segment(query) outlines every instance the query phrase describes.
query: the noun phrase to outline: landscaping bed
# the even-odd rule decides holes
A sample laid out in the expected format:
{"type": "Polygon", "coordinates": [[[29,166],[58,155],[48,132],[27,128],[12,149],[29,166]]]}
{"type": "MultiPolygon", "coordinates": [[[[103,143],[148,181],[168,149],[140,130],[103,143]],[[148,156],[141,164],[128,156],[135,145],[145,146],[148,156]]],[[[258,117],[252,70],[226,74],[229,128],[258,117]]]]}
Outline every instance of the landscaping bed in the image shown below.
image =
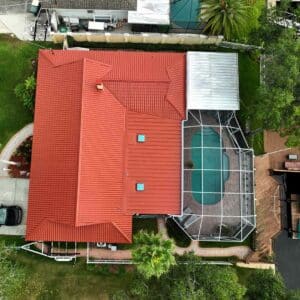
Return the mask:
{"type": "Polygon", "coordinates": [[[253,109],[254,104],[258,102],[256,90],[259,86],[260,82],[260,67],[259,58],[249,54],[245,53],[239,53],[239,71],[240,93],[240,109],[237,113],[237,115],[244,132],[249,131],[255,132],[255,130],[259,130],[255,134],[246,136],[250,147],[254,148],[255,155],[259,155],[264,153],[264,144],[263,131],[258,129],[263,125],[255,119],[255,116],[249,117],[249,110],[253,109]]]}
{"type": "Polygon", "coordinates": [[[133,234],[135,234],[139,232],[141,230],[145,230],[143,231],[158,233],[157,220],[156,218],[140,218],[134,217],[133,220],[133,234]]]}
{"type": "Polygon", "coordinates": [[[167,231],[170,238],[174,239],[175,242],[177,246],[182,247],[187,247],[190,245],[191,241],[191,240],[182,230],[176,223],[173,219],[169,218],[166,222],[167,231]]]}
{"type": "Polygon", "coordinates": [[[9,165],[9,173],[10,177],[17,178],[29,178],[30,174],[31,159],[32,143],[32,136],[28,138],[17,148],[17,149],[13,155],[10,159],[10,161],[17,163],[17,165],[9,165]]]}
{"type": "MultiPolygon", "coordinates": [[[[137,233],[142,230],[148,232],[152,232],[156,233],[158,232],[157,219],[155,218],[144,218],[134,217],[133,220],[133,235],[137,233]]],[[[119,250],[125,250],[132,249],[132,245],[134,244],[118,244],[117,246],[119,250]]]]}

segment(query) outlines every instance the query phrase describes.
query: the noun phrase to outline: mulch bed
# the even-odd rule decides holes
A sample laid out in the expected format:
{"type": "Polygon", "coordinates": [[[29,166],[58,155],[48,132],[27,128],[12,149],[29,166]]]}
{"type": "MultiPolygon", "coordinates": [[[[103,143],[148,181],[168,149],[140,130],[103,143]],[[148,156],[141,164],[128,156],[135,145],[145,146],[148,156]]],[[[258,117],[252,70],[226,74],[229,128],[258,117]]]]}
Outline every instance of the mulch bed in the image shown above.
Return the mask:
{"type": "Polygon", "coordinates": [[[30,176],[31,153],[32,140],[32,137],[30,137],[24,141],[18,148],[9,160],[18,163],[18,165],[10,165],[8,166],[9,170],[9,173],[10,177],[15,178],[29,178],[30,176]]]}
{"type": "Polygon", "coordinates": [[[10,161],[13,161],[21,164],[19,166],[13,165],[9,165],[9,173],[10,177],[17,178],[29,178],[30,168],[30,164],[26,162],[26,161],[23,157],[15,155],[13,155],[10,159],[10,161]],[[25,172],[26,170],[26,174],[25,172]]]}

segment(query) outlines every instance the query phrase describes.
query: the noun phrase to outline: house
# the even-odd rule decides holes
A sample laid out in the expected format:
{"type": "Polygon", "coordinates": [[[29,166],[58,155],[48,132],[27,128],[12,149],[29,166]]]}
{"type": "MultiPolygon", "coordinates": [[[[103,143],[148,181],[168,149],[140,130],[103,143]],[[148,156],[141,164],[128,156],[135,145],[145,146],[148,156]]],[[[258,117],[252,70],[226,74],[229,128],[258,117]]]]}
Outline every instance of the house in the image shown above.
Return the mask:
{"type": "Polygon", "coordinates": [[[39,56],[29,201],[26,237],[26,241],[44,241],[114,243],[119,244],[132,242],[132,218],[140,216],[164,216],[173,218],[178,225],[178,230],[183,230],[192,240],[243,241],[255,228],[253,151],[249,148],[235,115],[239,107],[238,56],[234,53],[194,52],[180,53],[125,51],[83,51],[41,50],[39,56]]]}
{"type": "Polygon", "coordinates": [[[39,54],[32,161],[26,239],[30,241],[63,241],[128,243],[132,242],[132,216],[137,215],[181,215],[181,124],[185,117],[185,53],[155,53],[112,51],[75,51],[41,50],[39,54]]]}
{"type": "Polygon", "coordinates": [[[128,32],[133,24],[137,24],[145,26],[150,25],[170,25],[170,0],[139,0],[103,1],[85,0],[76,1],[66,0],[48,0],[41,2],[41,7],[49,11],[51,18],[51,26],[53,31],[65,32],[65,30],[72,32],[84,31],[99,32],[109,31],[128,32]]]}

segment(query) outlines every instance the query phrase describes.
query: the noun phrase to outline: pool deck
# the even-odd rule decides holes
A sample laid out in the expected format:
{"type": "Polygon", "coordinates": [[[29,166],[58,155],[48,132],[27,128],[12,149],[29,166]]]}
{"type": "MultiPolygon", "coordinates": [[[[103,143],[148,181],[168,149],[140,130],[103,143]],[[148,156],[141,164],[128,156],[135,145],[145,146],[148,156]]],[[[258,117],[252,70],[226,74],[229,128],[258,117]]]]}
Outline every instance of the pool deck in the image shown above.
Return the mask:
{"type": "MultiPolygon", "coordinates": [[[[242,213],[240,194],[225,194],[222,200],[215,204],[211,205],[202,205],[193,199],[192,193],[185,193],[183,207],[185,209],[189,208],[193,213],[201,216],[204,215],[202,223],[201,234],[207,235],[216,234],[220,231],[218,227],[222,221],[226,225],[234,227],[237,226],[241,223],[241,211],[242,213]]],[[[231,171],[228,179],[225,184],[225,192],[235,193],[239,193],[240,189],[240,171],[231,171]]],[[[239,154],[233,149],[226,149],[226,154],[228,155],[230,163],[230,170],[240,170],[239,154]]],[[[185,147],[191,145],[192,137],[199,129],[199,127],[190,127],[189,130],[185,129],[184,138],[185,147]]],[[[184,175],[184,190],[189,191],[192,189],[192,177],[191,172],[186,171],[184,175]]],[[[201,222],[201,217],[197,221],[195,217],[195,222],[189,226],[188,230],[191,235],[198,235],[201,222]]],[[[234,146],[226,130],[223,130],[222,136],[224,148],[233,148],[234,146]]],[[[185,167],[192,159],[190,149],[185,149],[184,158],[185,167]]],[[[213,118],[205,120],[205,124],[218,125],[215,120],[213,118]]],[[[213,129],[220,135],[220,129],[216,127],[213,129]]],[[[196,124],[192,121],[188,126],[196,124]]]]}
{"type": "MultiPolygon", "coordinates": [[[[222,200],[215,204],[211,205],[202,205],[193,199],[192,194],[185,193],[184,198],[184,207],[188,206],[196,214],[213,216],[205,218],[205,226],[202,226],[202,234],[209,234],[219,229],[215,228],[221,223],[221,215],[226,216],[240,216],[241,210],[239,195],[231,195],[225,194],[222,200]]],[[[239,172],[230,172],[230,175],[225,184],[225,192],[239,193],[239,188],[240,176],[239,172]]],[[[226,152],[230,161],[230,169],[239,170],[238,155],[232,150],[227,150],[226,152]]],[[[186,172],[184,178],[184,190],[191,190],[192,184],[191,172],[186,172]]],[[[232,226],[238,225],[241,221],[239,217],[235,218],[226,218],[225,223],[232,226]]],[[[224,147],[232,147],[231,141],[225,133],[223,136],[224,147]]],[[[199,228],[199,222],[194,223],[190,228],[191,232],[198,232],[199,228]]],[[[191,160],[191,151],[186,151],[185,156],[185,161],[191,160]]],[[[199,128],[193,128],[188,135],[190,139],[199,128]]]]}

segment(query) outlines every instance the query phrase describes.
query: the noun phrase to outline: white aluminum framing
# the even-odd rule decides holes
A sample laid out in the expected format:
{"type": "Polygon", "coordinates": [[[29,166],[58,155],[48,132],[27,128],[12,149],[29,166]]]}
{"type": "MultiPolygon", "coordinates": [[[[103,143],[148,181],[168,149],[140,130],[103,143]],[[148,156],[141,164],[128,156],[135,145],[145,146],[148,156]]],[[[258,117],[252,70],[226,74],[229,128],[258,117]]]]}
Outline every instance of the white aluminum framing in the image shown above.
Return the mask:
{"type": "MultiPolygon", "coordinates": [[[[52,248],[53,250],[53,242],[51,242],[50,254],[44,251],[45,249],[45,242],[39,241],[41,242],[33,242],[25,244],[21,247],[21,249],[29,252],[43,256],[48,258],[53,259],[56,261],[63,262],[76,261],[77,257],[77,244],[78,243],[74,242],[75,247],[71,249],[75,251],[73,255],[68,255],[68,242],[65,242],[65,245],[64,250],[66,254],[66,255],[57,254],[53,253],[52,248]],[[36,246],[41,243],[41,247],[36,246]]],[[[58,242],[58,247],[56,248],[60,250],[60,242],[58,242]]]]}
{"type": "Polygon", "coordinates": [[[186,145],[185,136],[182,139],[183,142],[182,157],[184,163],[185,152],[194,149],[220,150],[221,169],[214,169],[204,168],[203,155],[203,151],[201,151],[201,167],[195,169],[186,167],[182,164],[182,216],[189,216],[181,224],[179,219],[173,218],[176,222],[190,238],[194,240],[219,241],[225,240],[242,241],[250,234],[255,227],[255,208],[254,173],[253,150],[248,148],[248,144],[236,118],[234,111],[230,112],[189,110],[187,113],[188,119],[182,123],[182,135],[191,134],[190,130],[206,128],[212,128],[219,133],[220,145],[219,147],[204,146],[204,142],[205,137],[201,134],[201,146],[195,146],[186,145]],[[220,172],[221,190],[216,192],[194,191],[185,187],[186,174],[194,171],[201,172],[201,183],[202,189],[204,182],[204,171],[220,172]],[[205,213],[204,194],[219,194],[225,196],[234,196],[232,202],[236,200],[239,204],[240,214],[225,215],[223,201],[220,202],[218,213],[214,214],[209,213],[205,213]],[[202,207],[199,213],[193,211],[192,213],[184,212],[184,207],[189,206],[185,201],[185,195],[201,194],[201,199],[200,204],[202,207]],[[234,191],[223,190],[223,171],[227,171],[231,174],[238,173],[238,179],[236,183],[238,188],[238,192],[234,191]],[[232,238],[223,235],[222,231],[224,222],[230,219],[239,219],[240,229],[232,238]],[[207,218],[216,218],[220,219],[218,224],[219,228],[218,234],[213,234],[209,236],[202,234],[207,218]],[[233,150],[237,157],[236,162],[240,168],[224,168],[223,163],[223,152],[233,150]],[[189,231],[189,227],[197,222],[199,223],[199,227],[198,234],[195,233],[195,226],[194,224],[193,234],[189,231]],[[225,129],[227,133],[227,146],[223,142],[225,129]],[[247,233],[244,234],[244,227],[247,227],[247,233]],[[247,205],[246,210],[242,205],[247,205]],[[249,232],[249,226],[253,227],[249,232]],[[247,183],[253,182],[251,186],[247,183]],[[188,226],[183,225],[187,222],[188,226]],[[230,142],[231,146],[227,147],[230,142]],[[193,215],[194,219],[190,219],[193,215]]]}

